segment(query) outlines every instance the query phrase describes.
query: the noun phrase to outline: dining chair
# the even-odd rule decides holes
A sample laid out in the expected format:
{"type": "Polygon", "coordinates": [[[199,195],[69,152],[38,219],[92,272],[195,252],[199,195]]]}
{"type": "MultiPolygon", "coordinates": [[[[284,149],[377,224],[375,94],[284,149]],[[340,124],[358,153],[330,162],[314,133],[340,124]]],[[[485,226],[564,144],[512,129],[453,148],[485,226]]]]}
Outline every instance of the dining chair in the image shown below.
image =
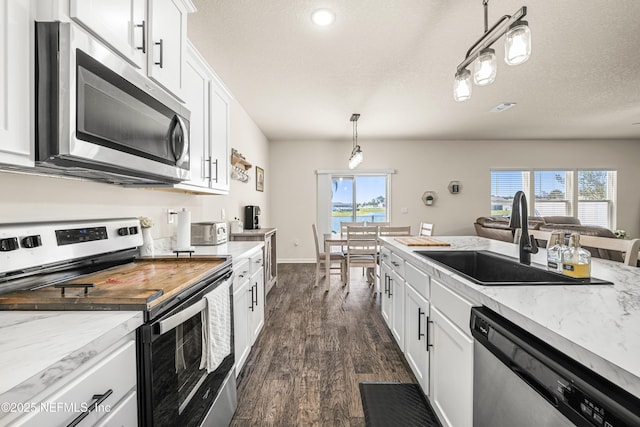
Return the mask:
{"type": "Polygon", "coordinates": [[[411,226],[379,226],[379,236],[411,236],[411,226]]]}
{"type": "MultiPolygon", "coordinates": [[[[616,251],[620,253],[620,258],[624,264],[632,266],[637,266],[638,258],[640,247],[640,239],[636,238],[631,240],[596,236],[580,235],[580,245],[588,250],[596,249],[602,249],[608,251],[616,251]]],[[[548,249],[551,232],[538,230],[530,230],[530,234],[532,234],[537,241],[547,241],[546,246],[548,249]]],[[[595,256],[592,252],[592,257],[597,258],[601,257],[595,256]]],[[[613,261],[618,261],[614,257],[613,261]]]]}
{"type": "Polygon", "coordinates": [[[341,234],[346,234],[347,232],[347,227],[361,226],[365,226],[365,223],[363,222],[341,222],[341,234]]]}
{"type": "MultiPolygon", "coordinates": [[[[347,291],[350,291],[350,270],[355,267],[370,268],[375,271],[377,265],[376,263],[378,247],[378,227],[372,226],[352,226],[347,228],[347,251],[346,262],[347,272],[346,277],[347,291]]],[[[371,279],[374,289],[377,289],[377,274],[368,275],[367,279],[371,279]]]]}
{"type": "MultiPolygon", "coordinates": [[[[330,261],[329,274],[340,274],[342,283],[345,283],[346,267],[346,258],[341,252],[330,252],[330,261]],[[331,273],[332,270],[339,270],[341,271],[338,273],[331,273]],[[334,263],[339,263],[339,267],[333,267],[334,263]]],[[[323,251],[320,251],[318,237],[317,229],[315,224],[312,224],[312,225],[316,254],[316,272],[315,285],[318,286],[319,279],[321,271],[325,271],[326,254],[324,251],[324,243],[323,246],[323,251]]],[[[326,279],[329,280],[330,276],[326,279]]]]}
{"type": "Polygon", "coordinates": [[[418,234],[420,236],[430,236],[433,234],[433,230],[434,224],[430,223],[421,222],[418,234]]]}
{"type": "Polygon", "coordinates": [[[637,266],[638,257],[640,248],[640,239],[637,238],[628,240],[626,239],[602,237],[584,235],[580,235],[580,245],[586,249],[594,248],[595,249],[603,249],[609,251],[618,251],[622,253],[623,259],[623,263],[630,266],[637,266]]]}

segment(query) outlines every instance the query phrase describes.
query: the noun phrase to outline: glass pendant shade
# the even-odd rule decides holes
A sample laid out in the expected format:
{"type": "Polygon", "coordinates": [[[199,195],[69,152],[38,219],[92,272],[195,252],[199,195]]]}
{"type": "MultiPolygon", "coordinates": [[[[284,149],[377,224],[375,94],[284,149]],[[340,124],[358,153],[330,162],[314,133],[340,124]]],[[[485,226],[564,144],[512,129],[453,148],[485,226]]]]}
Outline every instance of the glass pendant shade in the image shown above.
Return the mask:
{"type": "Polygon", "coordinates": [[[351,156],[349,160],[349,169],[353,169],[357,167],[363,160],[363,152],[361,151],[359,146],[356,146],[353,151],[351,156]]]}
{"type": "Polygon", "coordinates": [[[471,78],[471,74],[469,70],[464,69],[456,74],[454,84],[454,99],[459,102],[465,101],[471,98],[472,88],[471,78]]]}
{"type": "Polygon", "coordinates": [[[524,63],[529,59],[531,52],[531,33],[527,21],[517,21],[511,26],[506,34],[505,47],[505,62],[509,65],[516,65],[524,63]]]}
{"type": "Polygon", "coordinates": [[[474,65],[474,82],[476,85],[483,86],[493,83],[495,79],[497,70],[497,66],[495,52],[493,49],[487,48],[481,51],[474,65]]]}

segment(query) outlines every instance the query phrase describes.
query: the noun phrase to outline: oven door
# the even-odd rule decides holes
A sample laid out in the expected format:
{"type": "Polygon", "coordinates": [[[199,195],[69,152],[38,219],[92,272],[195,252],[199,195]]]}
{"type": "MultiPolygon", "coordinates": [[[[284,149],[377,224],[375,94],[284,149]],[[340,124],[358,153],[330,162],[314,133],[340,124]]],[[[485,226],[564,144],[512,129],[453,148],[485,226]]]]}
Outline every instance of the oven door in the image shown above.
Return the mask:
{"type": "Polygon", "coordinates": [[[36,27],[36,65],[37,165],[42,168],[57,168],[66,175],[77,175],[90,178],[98,177],[100,172],[107,174],[114,180],[121,176],[124,183],[136,183],[124,177],[137,177],[140,183],[154,180],[161,184],[179,182],[189,178],[189,112],[184,106],[76,25],[67,23],[37,22],[36,27]]]}
{"type": "MultiPolygon", "coordinates": [[[[207,368],[202,368],[203,346],[203,318],[202,313],[206,306],[204,296],[219,286],[224,286],[229,290],[228,294],[232,320],[232,289],[228,278],[209,285],[165,315],[139,328],[139,385],[142,390],[141,397],[140,425],[151,426],[201,426],[210,415],[210,409],[233,373],[234,356],[233,347],[233,322],[229,322],[228,332],[230,340],[231,350],[213,372],[207,373],[207,368]]],[[[230,412],[232,415],[235,408],[235,402],[230,412]]],[[[235,380],[231,387],[235,388],[235,380]]]]}

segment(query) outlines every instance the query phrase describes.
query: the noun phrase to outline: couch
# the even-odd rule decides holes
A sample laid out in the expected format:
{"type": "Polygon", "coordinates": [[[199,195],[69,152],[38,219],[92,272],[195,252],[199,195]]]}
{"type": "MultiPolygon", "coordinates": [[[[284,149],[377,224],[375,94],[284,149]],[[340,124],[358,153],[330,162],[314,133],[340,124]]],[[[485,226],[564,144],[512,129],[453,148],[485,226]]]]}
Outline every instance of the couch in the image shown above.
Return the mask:
{"type": "MultiPolygon", "coordinates": [[[[604,227],[588,225],[582,225],[579,219],[573,217],[561,216],[546,216],[542,217],[529,217],[528,222],[528,226],[530,230],[553,231],[559,231],[567,236],[574,232],[584,235],[613,238],[616,238],[615,234],[610,230],[604,227]]],[[[479,217],[474,224],[475,229],[478,236],[509,242],[513,242],[513,233],[509,226],[509,218],[497,217],[479,217]]],[[[591,253],[592,257],[612,260],[622,262],[624,258],[621,252],[609,250],[585,247],[591,253]]],[[[546,241],[538,241],[538,245],[541,247],[546,247],[546,241]]]]}

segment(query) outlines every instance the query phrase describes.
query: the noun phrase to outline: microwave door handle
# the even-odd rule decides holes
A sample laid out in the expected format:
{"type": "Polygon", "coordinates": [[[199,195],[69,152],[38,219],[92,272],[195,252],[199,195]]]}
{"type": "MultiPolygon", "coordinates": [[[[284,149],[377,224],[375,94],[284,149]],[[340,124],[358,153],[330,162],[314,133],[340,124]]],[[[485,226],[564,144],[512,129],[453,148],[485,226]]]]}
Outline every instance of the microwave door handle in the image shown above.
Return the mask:
{"type": "Polygon", "coordinates": [[[182,118],[177,115],[173,117],[176,119],[176,125],[173,129],[172,134],[172,143],[174,151],[174,155],[177,156],[176,163],[177,165],[181,165],[184,161],[188,155],[189,149],[189,137],[186,126],[182,118]],[[175,151],[175,130],[178,126],[182,129],[183,141],[182,148],[181,152],[179,156],[175,151]]]}
{"type": "Polygon", "coordinates": [[[159,334],[162,335],[166,333],[189,319],[206,308],[206,299],[203,299],[183,310],[165,319],[158,322],[159,326],[159,334]]]}

